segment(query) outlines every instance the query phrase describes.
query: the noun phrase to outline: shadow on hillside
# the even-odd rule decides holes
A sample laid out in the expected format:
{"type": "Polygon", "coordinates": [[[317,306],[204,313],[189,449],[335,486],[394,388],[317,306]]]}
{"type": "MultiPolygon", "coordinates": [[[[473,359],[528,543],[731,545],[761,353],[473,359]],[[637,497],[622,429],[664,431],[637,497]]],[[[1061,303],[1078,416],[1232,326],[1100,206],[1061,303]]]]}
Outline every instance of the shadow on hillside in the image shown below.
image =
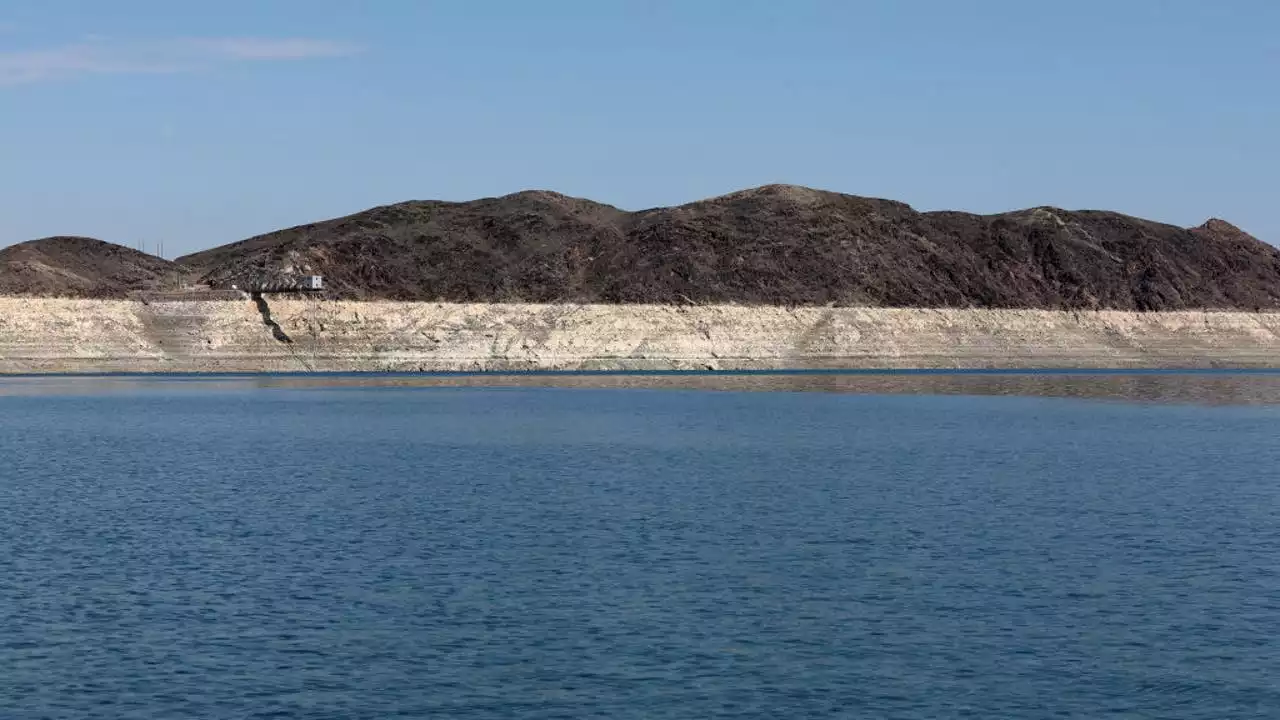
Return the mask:
{"type": "Polygon", "coordinates": [[[264,325],[268,327],[271,331],[273,338],[278,341],[284,343],[292,344],[293,340],[287,335],[279,325],[271,316],[270,309],[268,304],[263,296],[261,292],[254,292],[251,296],[262,318],[264,325]]]}

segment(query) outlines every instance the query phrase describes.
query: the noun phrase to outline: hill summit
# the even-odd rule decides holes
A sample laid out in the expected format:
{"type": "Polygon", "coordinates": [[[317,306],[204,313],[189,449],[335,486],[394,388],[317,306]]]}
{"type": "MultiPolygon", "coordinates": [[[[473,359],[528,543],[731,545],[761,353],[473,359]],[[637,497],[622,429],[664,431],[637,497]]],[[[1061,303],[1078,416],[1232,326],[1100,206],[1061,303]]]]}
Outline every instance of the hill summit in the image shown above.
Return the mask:
{"type": "Polygon", "coordinates": [[[30,241],[0,249],[0,294],[7,295],[100,298],[120,298],[134,291],[154,289],[173,281],[180,268],[174,263],[124,246],[86,237],[60,236],[30,241]]]}

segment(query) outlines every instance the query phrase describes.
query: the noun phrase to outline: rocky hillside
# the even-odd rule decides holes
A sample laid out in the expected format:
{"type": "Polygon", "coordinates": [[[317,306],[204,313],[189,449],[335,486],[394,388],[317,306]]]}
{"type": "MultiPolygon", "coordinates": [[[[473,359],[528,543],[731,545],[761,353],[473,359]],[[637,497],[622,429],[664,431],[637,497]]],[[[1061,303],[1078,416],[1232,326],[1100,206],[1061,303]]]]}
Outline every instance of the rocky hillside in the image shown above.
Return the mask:
{"type": "Polygon", "coordinates": [[[178,265],[122,246],[85,238],[61,237],[32,241],[0,250],[0,294],[112,298],[175,285],[178,274],[219,287],[251,273],[317,273],[326,276],[327,296],[339,298],[450,301],[758,304],[1158,310],[1213,308],[1280,309],[1280,251],[1217,219],[1189,230],[1109,212],[1040,208],[988,216],[956,212],[920,213],[901,203],[787,186],[767,186],[676,207],[633,212],[548,192],[534,191],[461,203],[419,201],[381,207],[345,217],[275,232],[181,258],[178,265]]]}
{"type": "Polygon", "coordinates": [[[1280,309],[1280,251],[1219,220],[1188,230],[1110,212],[1040,208],[988,216],[954,212],[919,213],[905,204],[788,186],[767,186],[676,207],[632,212],[539,190],[463,203],[417,201],[376,208],[350,216],[275,232],[178,259],[214,285],[251,270],[313,272],[325,275],[331,297],[409,300],[538,302],[711,303],[933,307],[1176,309],[1219,308],[1280,309]]]}
{"type": "Polygon", "coordinates": [[[173,284],[178,268],[174,263],[127,247],[83,237],[52,237],[27,242],[0,249],[0,295],[96,298],[123,298],[135,291],[153,289],[173,284]]]}

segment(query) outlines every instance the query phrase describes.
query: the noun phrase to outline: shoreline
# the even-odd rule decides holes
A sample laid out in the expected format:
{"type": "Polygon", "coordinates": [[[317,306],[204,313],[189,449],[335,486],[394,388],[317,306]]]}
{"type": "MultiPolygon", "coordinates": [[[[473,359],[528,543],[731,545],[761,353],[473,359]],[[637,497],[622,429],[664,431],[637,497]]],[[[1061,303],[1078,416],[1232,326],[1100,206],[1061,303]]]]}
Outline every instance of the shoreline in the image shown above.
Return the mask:
{"type": "Polygon", "coordinates": [[[171,301],[89,300],[0,297],[0,374],[224,374],[247,373],[382,373],[679,372],[712,370],[740,372],[816,371],[1221,370],[1280,368],[1280,312],[1195,311],[1159,312],[819,307],[437,303],[292,299],[171,301]]]}
{"type": "Polygon", "coordinates": [[[122,371],[39,373],[0,373],[0,379],[113,379],[202,380],[302,379],[333,380],[380,378],[391,380],[420,378],[446,380],[467,380],[485,378],[528,379],[583,378],[799,378],[943,378],[958,377],[981,378],[1027,378],[1202,377],[1280,377],[1280,363],[1273,366],[1228,367],[1184,367],[966,368],[837,368],[811,369],[783,368],[770,369],[657,370],[502,370],[410,371],[360,370],[183,372],[122,371]]]}

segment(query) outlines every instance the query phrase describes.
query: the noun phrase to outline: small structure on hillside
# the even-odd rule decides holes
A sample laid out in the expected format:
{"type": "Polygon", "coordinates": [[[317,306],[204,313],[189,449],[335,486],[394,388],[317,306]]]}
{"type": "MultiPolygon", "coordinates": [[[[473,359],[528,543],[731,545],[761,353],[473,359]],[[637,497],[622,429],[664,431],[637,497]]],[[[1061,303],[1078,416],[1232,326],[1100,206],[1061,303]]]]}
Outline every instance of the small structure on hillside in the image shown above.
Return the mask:
{"type": "Polygon", "coordinates": [[[323,276],[319,275],[301,275],[285,273],[270,273],[265,272],[243,275],[230,280],[230,288],[251,293],[280,293],[303,292],[317,292],[324,289],[323,276]]]}

